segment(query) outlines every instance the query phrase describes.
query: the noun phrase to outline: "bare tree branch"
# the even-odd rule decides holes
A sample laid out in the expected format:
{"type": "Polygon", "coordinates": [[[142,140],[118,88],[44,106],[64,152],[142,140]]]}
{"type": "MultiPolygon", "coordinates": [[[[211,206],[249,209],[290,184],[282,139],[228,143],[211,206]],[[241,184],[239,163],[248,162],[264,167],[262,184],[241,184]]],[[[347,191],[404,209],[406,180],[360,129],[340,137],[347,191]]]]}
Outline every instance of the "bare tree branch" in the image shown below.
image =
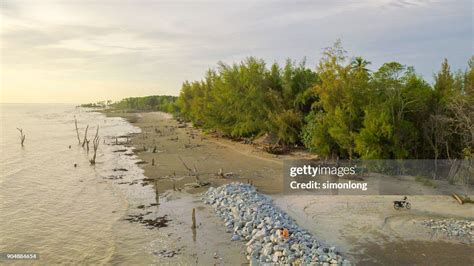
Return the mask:
{"type": "Polygon", "coordinates": [[[19,128],[16,129],[20,132],[20,140],[21,146],[24,146],[24,143],[26,136],[23,132],[23,129],[19,128]]]}
{"type": "Polygon", "coordinates": [[[96,134],[93,140],[93,149],[94,153],[92,158],[90,159],[90,163],[91,165],[95,165],[96,161],[96,157],[97,151],[98,148],[100,143],[99,132],[99,126],[97,126],[96,134]]]}
{"type": "Polygon", "coordinates": [[[89,126],[88,124],[85,130],[85,133],[84,138],[82,142],[82,146],[84,149],[85,144],[88,143],[87,136],[87,134],[89,126]]]}
{"type": "Polygon", "coordinates": [[[80,146],[81,144],[81,142],[78,129],[77,122],[77,120],[75,116],[75,126],[78,142],[80,146]]]}

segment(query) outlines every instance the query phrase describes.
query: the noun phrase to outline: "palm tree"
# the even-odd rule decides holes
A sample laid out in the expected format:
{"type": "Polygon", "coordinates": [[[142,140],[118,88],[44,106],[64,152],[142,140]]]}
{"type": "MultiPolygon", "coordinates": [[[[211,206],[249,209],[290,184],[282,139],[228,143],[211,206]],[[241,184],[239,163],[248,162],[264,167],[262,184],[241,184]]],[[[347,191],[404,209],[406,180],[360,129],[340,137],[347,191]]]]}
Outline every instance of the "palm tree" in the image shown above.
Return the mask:
{"type": "Polygon", "coordinates": [[[356,56],[351,62],[351,67],[353,70],[367,72],[371,71],[366,67],[371,64],[371,62],[366,60],[360,56],[356,56]]]}

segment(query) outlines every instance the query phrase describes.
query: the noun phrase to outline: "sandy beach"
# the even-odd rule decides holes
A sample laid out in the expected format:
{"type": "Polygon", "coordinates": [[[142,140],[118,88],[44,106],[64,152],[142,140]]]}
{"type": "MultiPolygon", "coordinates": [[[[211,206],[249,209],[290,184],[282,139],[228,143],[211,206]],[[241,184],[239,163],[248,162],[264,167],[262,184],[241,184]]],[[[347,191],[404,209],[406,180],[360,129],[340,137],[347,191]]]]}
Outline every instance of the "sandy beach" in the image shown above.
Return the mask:
{"type": "Polygon", "coordinates": [[[128,1],[51,0],[47,1],[0,0],[0,37],[3,54],[0,66],[0,265],[235,265],[268,266],[437,265],[474,266],[474,70],[472,1],[372,0],[350,1],[128,1]]]}
{"type": "MultiPolygon", "coordinates": [[[[251,145],[220,138],[204,133],[188,124],[180,123],[167,114],[158,112],[142,113],[108,113],[109,116],[121,116],[142,130],[138,135],[118,137],[116,141],[135,148],[133,154],[122,154],[126,156],[137,156],[147,178],[143,183],[156,186],[160,196],[159,214],[168,216],[171,221],[168,226],[160,229],[167,240],[176,244],[166,247],[176,253],[171,256],[162,256],[161,264],[189,263],[204,264],[238,265],[249,263],[244,254],[245,246],[243,241],[230,242],[231,235],[216,217],[210,207],[203,204],[199,195],[210,187],[232,182],[252,183],[259,191],[272,197],[276,205],[293,217],[299,225],[308,230],[329,246],[335,246],[354,263],[361,265],[381,264],[390,265],[472,265],[474,248],[471,239],[454,238],[435,233],[420,222],[428,219],[449,218],[473,220],[474,206],[470,204],[460,205],[450,196],[414,196],[409,199],[414,207],[410,210],[395,211],[391,205],[393,200],[398,200],[399,196],[318,196],[282,195],[282,182],[283,160],[290,158],[310,158],[312,154],[301,152],[280,156],[269,154],[251,145]],[[191,230],[191,211],[195,207],[198,226],[196,230],[191,230]]],[[[424,189],[422,184],[413,182],[412,189],[424,189]]]]}

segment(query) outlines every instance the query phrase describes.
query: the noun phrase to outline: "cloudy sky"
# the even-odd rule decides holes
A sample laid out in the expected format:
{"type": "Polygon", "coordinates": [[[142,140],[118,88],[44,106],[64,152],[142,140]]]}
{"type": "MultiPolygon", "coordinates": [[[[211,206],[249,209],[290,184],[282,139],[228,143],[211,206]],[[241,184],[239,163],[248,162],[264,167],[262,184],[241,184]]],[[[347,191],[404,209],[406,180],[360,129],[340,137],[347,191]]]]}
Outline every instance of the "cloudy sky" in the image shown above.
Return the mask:
{"type": "Polygon", "coordinates": [[[1,51],[0,58],[1,102],[87,102],[106,99],[118,100],[124,97],[163,94],[178,95],[182,81],[200,79],[208,67],[214,67],[219,60],[229,63],[239,61],[248,56],[262,57],[268,62],[282,62],[287,58],[299,60],[306,56],[308,65],[314,68],[321,55],[322,49],[340,39],[350,55],[363,57],[372,62],[371,68],[376,70],[383,62],[395,61],[414,66],[419,74],[431,81],[443,58],[447,56],[454,69],[465,68],[468,59],[473,53],[473,38],[472,1],[386,0],[328,1],[249,1],[166,1],[72,0],[66,1],[0,0],[1,51]]]}

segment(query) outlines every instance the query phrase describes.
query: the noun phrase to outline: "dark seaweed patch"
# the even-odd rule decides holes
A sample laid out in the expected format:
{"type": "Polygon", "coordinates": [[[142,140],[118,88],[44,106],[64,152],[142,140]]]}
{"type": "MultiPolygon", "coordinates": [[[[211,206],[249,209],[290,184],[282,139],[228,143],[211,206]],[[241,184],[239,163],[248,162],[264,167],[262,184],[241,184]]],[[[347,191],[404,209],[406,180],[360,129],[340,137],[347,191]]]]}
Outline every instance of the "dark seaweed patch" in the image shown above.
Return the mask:
{"type": "Polygon", "coordinates": [[[149,229],[159,228],[166,227],[168,226],[168,222],[172,220],[167,218],[167,215],[161,216],[159,216],[153,219],[144,219],[145,214],[139,214],[135,215],[130,215],[126,218],[124,219],[132,223],[139,223],[144,225],[149,229]]]}

